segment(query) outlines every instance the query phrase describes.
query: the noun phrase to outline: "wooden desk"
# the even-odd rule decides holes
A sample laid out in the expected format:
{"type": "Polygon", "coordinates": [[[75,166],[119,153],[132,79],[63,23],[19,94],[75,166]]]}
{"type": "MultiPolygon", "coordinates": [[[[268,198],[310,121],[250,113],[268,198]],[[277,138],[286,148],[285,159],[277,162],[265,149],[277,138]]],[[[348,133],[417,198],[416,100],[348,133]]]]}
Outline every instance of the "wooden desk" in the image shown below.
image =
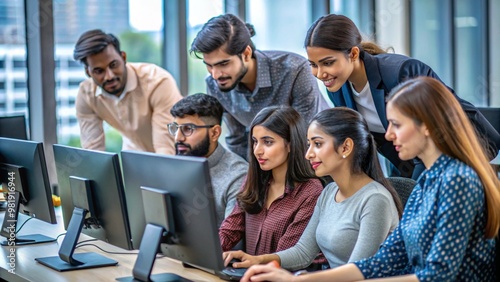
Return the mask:
{"type": "MultiPolygon", "coordinates": [[[[97,245],[107,251],[126,253],[133,253],[131,254],[109,254],[101,251],[95,247],[91,246],[84,246],[76,249],[75,253],[82,252],[95,252],[117,261],[119,265],[115,266],[64,272],[55,271],[36,262],[34,258],[58,255],[59,245],[62,241],[62,235],[57,242],[33,245],[19,246],[15,247],[15,273],[10,273],[9,258],[11,246],[0,246],[0,278],[10,282],[19,281],[49,281],[53,282],[66,281],[83,281],[87,282],[108,281],[113,281],[117,278],[122,277],[131,276],[133,267],[137,256],[136,254],[137,250],[131,251],[125,250],[106,243],[102,241],[88,242],[97,245]]],[[[194,281],[224,281],[215,276],[197,269],[184,268],[180,262],[164,257],[162,258],[157,258],[153,270],[153,274],[166,272],[173,273],[194,281]]],[[[49,224],[39,220],[33,219],[28,222],[19,233],[20,235],[37,233],[53,237],[65,232],[62,218],[60,208],[56,208],[57,221],[56,225],[49,224]]],[[[92,238],[83,234],[80,237],[80,241],[92,238]]],[[[0,212],[0,222],[3,222],[4,212],[0,212]]],[[[23,221],[28,217],[24,216],[20,216],[20,221],[23,221]]],[[[6,238],[1,237],[2,241],[6,238]]]]}

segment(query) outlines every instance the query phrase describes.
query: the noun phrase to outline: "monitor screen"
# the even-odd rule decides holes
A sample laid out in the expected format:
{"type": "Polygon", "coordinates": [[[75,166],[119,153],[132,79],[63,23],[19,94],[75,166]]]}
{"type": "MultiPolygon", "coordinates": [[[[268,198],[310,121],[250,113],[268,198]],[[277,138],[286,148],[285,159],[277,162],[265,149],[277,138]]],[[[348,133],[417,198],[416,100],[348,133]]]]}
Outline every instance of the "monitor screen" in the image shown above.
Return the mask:
{"type": "MultiPolygon", "coordinates": [[[[95,253],[81,253],[72,255],[80,232],[122,248],[127,249],[132,248],[120,167],[118,155],[114,153],[81,149],[57,144],[53,146],[64,224],[67,232],[59,252],[59,257],[37,258],[40,263],[60,271],[115,265],[111,262],[102,264],[95,264],[98,260],[95,253]]],[[[105,258],[101,256],[105,262],[105,258]]]]}
{"type": "Polygon", "coordinates": [[[26,140],[28,139],[27,132],[26,120],[24,114],[22,115],[0,116],[0,137],[12,138],[17,139],[26,140]]]}
{"type": "Polygon", "coordinates": [[[150,206],[144,207],[142,191],[145,187],[151,189],[167,191],[169,195],[170,208],[172,215],[166,216],[173,218],[173,227],[165,227],[165,229],[175,229],[173,236],[175,244],[161,243],[161,252],[168,257],[182,261],[190,265],[195,266],[219,276],[226,277],[220,273],[224,268],[222,257],[222,251],[218,234],[215,209],[208,164],[206,158],[179,156],[172,156],[141,152],[122,151],[121,156],[128,210],[134,248],[138,248],[141,241],[147,223],[144,209],[158,209],[158,207],[150,206]]]}
{"type": "MultiPolygon", "coordinates": [[[[32,141],[4,138],[0,138],[0,169],[2,184],[2,188],[6,196],[7,210],[1,232],[3,237],[9,237],[9,240],[13,239],[11,236],[12,226],[8,220],[15,224],[17,223],[17,212],[11,212],[17,209],[19,213],[54,224],[56,223],[56,218],[52,200],[52,196],[50,182],[48,176],[44,151],[42,143],[32,141]],[[11,228],[6,229],[7,225],[11,228]]],[[[42,235],[37,239],[37,234],[33,235],[21,236],[16,236],[16,245],[29,244],[54,241],[54,238],[50,238],[42,235]]]]}
{"type": "Polygon", "coordinates": [[[131,243],[123,185],[118,155],[115,153],[88,150],[55,144],[53,146],[63,217],[65,229],[67,229],[75,206],[73,202],[70,184],[70,176],[88,179],[91,183],[95,207],[98,214],[99,228],[92,226],[83,229],[82,233],[125,249],[131,249],[131,243]]]}

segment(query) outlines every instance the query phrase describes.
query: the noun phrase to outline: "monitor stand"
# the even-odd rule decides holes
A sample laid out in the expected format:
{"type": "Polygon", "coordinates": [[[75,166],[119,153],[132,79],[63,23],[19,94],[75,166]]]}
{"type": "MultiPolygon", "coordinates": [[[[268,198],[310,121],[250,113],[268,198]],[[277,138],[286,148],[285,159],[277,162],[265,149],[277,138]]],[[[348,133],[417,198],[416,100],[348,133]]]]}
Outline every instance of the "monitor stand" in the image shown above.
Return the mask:
{"type": "Polygon", "coordinates": [[[59,256],[36,258],[35,260],[46,266],[61,272],[66,271],[101,267],[108,266],[114,266],[118,264],[118,262],[103,256],[96,253],[81,253],[73,254],[87,214],[88,210],[76,207],[75,207],[64,239],[59,250],[59,256]]]}
{"type": "Polygon", "coordinates": [[[57,239],[40,234],[34,234],[18,236],[16,233],[17,231],[17,225],[19,210],[19,204],[21,197],[19,190],[14,192],[9,192],[6,203],[6,209],[0,233],[0,235],[7,238],[7,240],[1,242],[0,245],[5,246],[11,246],[26,245],[44,243],[51,242],[55,242],[57,239]]]}
{"type": "Polygon", "coordinates": [[[127,277],[117,278],[116,281],[138,281],[147,282],[151,281],[180,282],[191,282],[191,281],[176,274],[170,273],[155,274],[151,275],[151,272],[156,258],[156,254],[164,233],[165,229],[160,226],[152,224],[147,224],[144,232],[143,239],[141,242],[138,256],[134,265],[133,272],[133,276],[127,277]]]}

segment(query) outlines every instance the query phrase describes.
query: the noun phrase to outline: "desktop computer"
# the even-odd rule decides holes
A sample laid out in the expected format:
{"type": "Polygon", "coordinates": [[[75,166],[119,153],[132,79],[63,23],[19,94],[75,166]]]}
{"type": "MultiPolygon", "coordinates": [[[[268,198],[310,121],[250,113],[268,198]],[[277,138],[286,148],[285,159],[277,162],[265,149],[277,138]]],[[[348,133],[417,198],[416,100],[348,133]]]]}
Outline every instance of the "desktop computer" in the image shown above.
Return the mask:
{"type": "MultiPolygon", "coordinates": [[[[133,270],[133,278],[137,281],[161,281],[165,279],[173,279],[171,274],[163,274],[150,275],[158,247],[165,256],[181,261],[186,265],[198,268],[211,273],[223,279],[230,280],[239,280],[241,273],[227,273],[224,265],[216,220],[216,213],[207,158],[162,155],[142,152],[122,151],[121,156],[130,225],[134,247],[139,247],[139,254],[133,270]]],[[[121,281],[132,281],[130,277],[117,279],[121,281]]]]}
{"type": "Polygon", "coordinates": [[[0,137],[3,137],[17,139],[26,140],[28,139],[27,132],[26,119],[23,113],[22,115],[18,115],[0,116],[0,137]]]}
{"type": "Polygon", "coordinates": [[[113,153],[88,150],[59,145],[53,145],[64,223],[67,232],[61,245],[58,256],[39,258],[35,259],[40,263],[59,271],[65,271],[116,265],[117,262],[95,253],[74,253],[80,233],[84,233],[90,236],[107,242],[113,245],[126,249],[132,249],[125,198],[118,155],[113,153]]]}
{"type": "Polygon", "coordinates": [[[8,239],[1,244],[6,245],[21,245],[42,243],[55,241],[55,239],[39,234],[34,234],[21,236],[17,235],[18,215],[20,213],[52,224],[56,224],[56,219],[52,199],[52,195],[47,170],[43,144],[39,142],[6,138],[0,138],[0,177],[7,207],[0,235],[8,239]]]}

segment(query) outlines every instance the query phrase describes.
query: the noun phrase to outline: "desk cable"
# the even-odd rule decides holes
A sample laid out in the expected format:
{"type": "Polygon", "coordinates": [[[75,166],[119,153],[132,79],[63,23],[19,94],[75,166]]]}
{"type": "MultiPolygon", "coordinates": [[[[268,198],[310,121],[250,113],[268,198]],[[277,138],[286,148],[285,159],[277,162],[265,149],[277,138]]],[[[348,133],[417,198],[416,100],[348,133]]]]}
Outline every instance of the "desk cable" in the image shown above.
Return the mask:
{"type": "MultiPolygon", "coordinates": [[[[136,255],[140,252],[114,252],[105,250],[95,244],[89,244],[88,242],[96,241],[99,239],[97,239],[93,238],[95,239],[90,239],[81,241],[76,244],[75,249],[85,246],[92,246],[97,248],[103,252],[111,254],[119,254],[117,255],[126,254],[131,254],[136,255]]],[[[54,241],[58,242],[56,241],[60,238],[59,237],[66,235],[66,233],[61,233],[56,237],[54,241]]],[[[156,258],[160,258],[165,257],[165,255],[159,254],[157,254],[156,258]]]]}
{"type": "MultiPolygon", "coordinates": [[[[89,244],[84,242],[91,241],[97,241],[97,239],[93,239],[91,240],[86,240],[78,243],[75,249],[80,247],[87,246],[92,246],[97,248],[103,252],[111,254],[115,254],[122,255],[122,254],[129,255],[137,255],[140,253],[138,252],[114,252],[105,250],[95,244],[89,244]]],[[[165,257],[165,255],[159,254],[158,255],[157,253],[156,258],[161,258],[165,257]]]]}
{"type": "Polygon", "coordinates": [[[32,219],[33,219],[33,217],[29,217],[28,219],[24,221],[20,227],[19,226],[18,230],[15,231],[15,235],[16,234],[23,228],[26,223],[32,219]]]}
{"type": "Polygon", "coordinates": [[[55,239],[56,243],[59,238],[60,237],[66,235],[66,233],[62,233],[58,235],[55,239]]]}
{"type": "MultiPolygon", "coordinates": [[[[92,246],[97,248],[103,252],[111,254],[120,254],[118,255],[125,254],[131,254],[136,255],[139,253],[137,252],[115,252],[104,250],[104,249],[100,247],[95,244],[91,244],[85,243],[83,243],[90,240],[86,240],[86,241],[79,242],[75,248],[75,249],[80,247],[87,246],[92,246]]],[[[96,240],[95,238],[94,240],[96,240]]]]}

